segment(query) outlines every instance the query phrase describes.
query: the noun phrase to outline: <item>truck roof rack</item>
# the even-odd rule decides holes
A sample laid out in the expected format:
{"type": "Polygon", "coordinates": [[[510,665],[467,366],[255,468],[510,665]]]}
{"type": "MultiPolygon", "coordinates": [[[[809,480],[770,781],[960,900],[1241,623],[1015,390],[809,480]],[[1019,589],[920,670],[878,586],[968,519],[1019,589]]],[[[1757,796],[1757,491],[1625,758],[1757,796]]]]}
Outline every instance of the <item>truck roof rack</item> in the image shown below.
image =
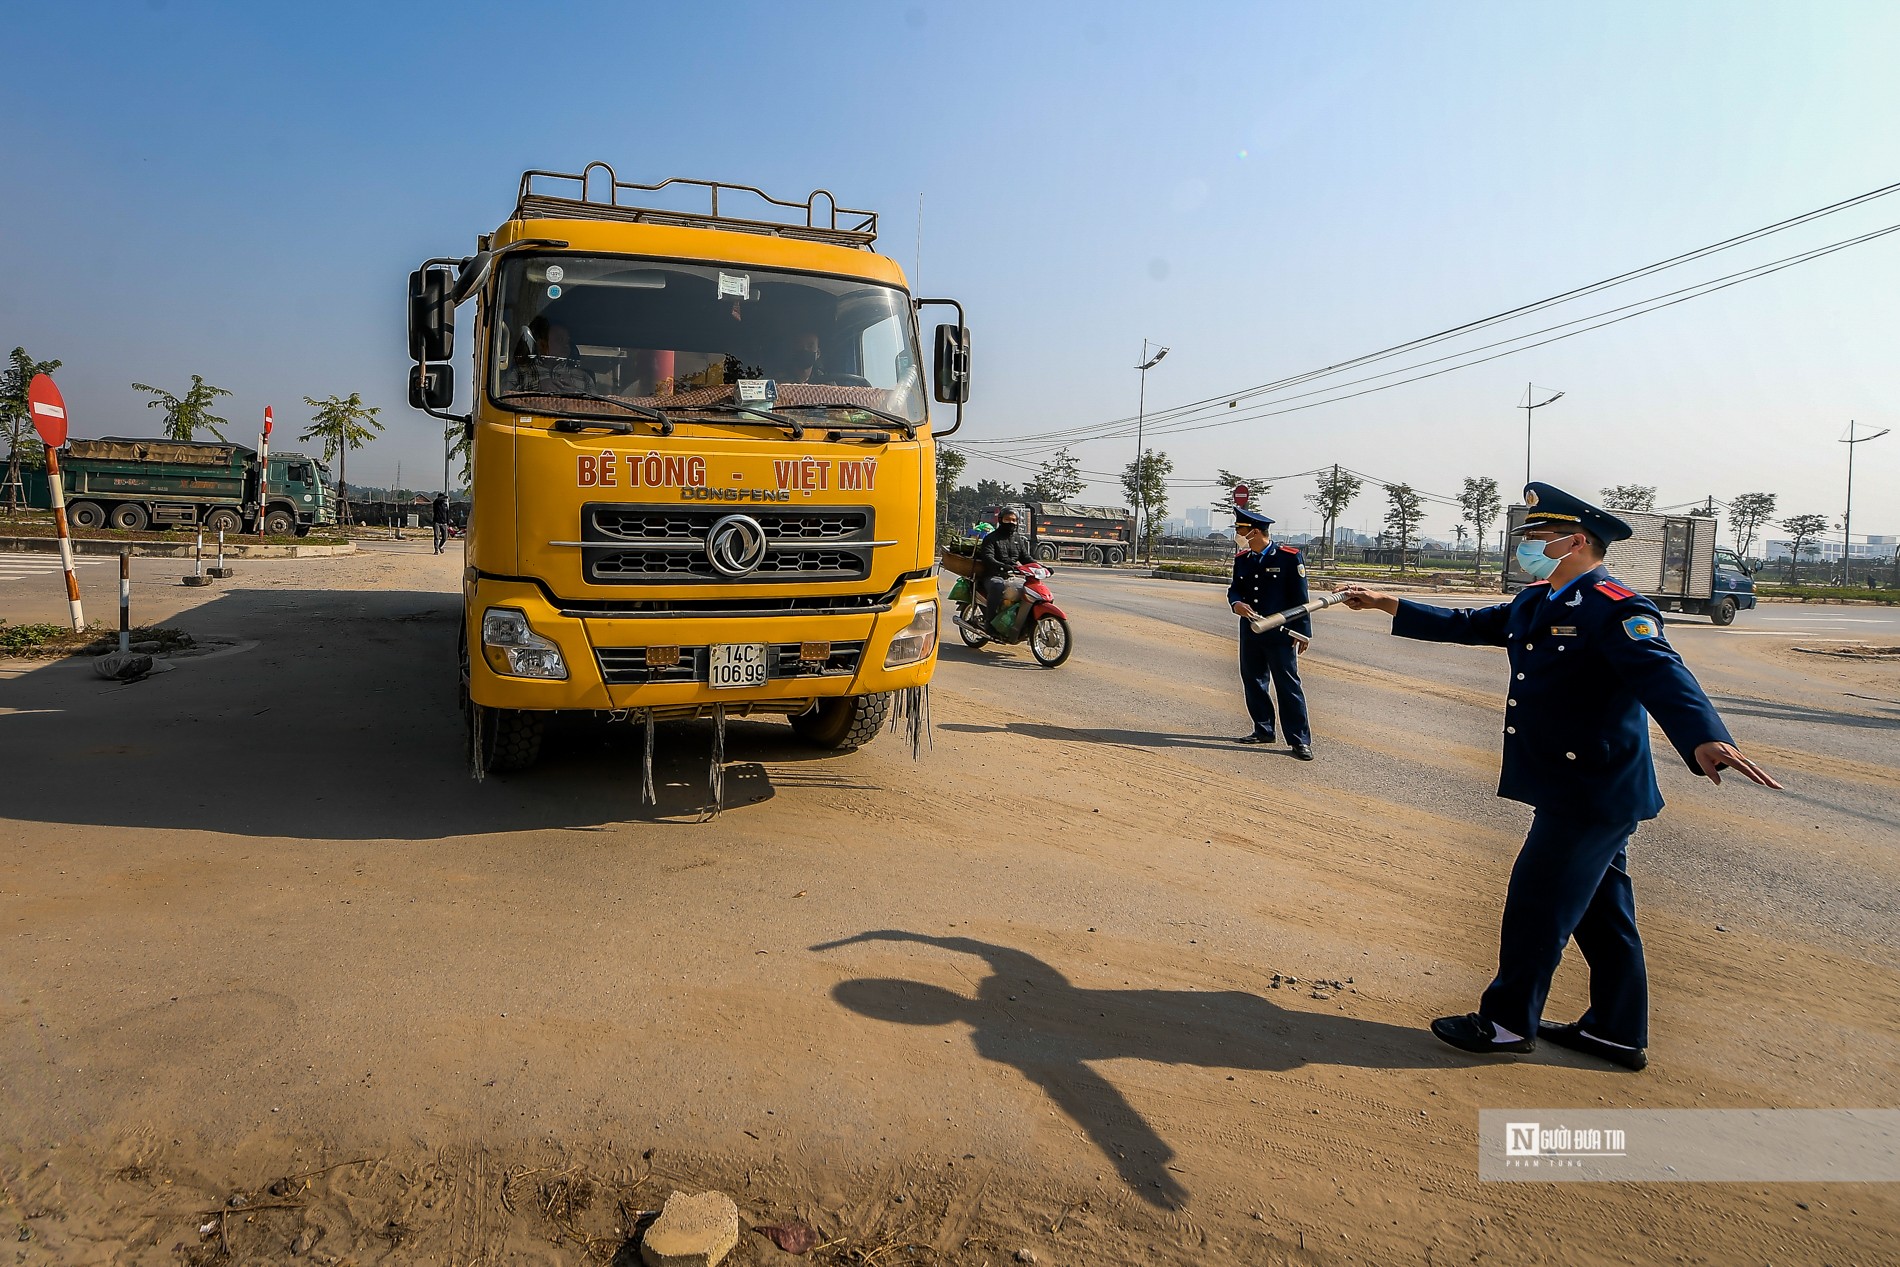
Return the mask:
{"type": "Polygon", "coordinates": [[[528,169],[522,176],[513,218],[593,219],[739,231],[869,249],[877,235],[877,213],[838,207],[835,197],[827,190],[815,190],[803,201],[780,200],[752,186],[675,177],[651,185],[619,181],[611,165],[599,161],[588,164],[580,174],[528,169]],[[710,212],[692,212],[642,206],[622,201],[622,194],[655,193],[674,185],[697,188],[710,193],[710,212]],[[768,205],[767,216],[773,215],[772,208],[804,213],[802,224],[791,218],[746,218],[720,213],[721,192],[751,195],[768,205]],[[607,178],[606,201],[589,198],[590,177],[599,169],[607,178]],[[536,191],[536,182],[566,182],[578,187],[565,197],[536,191]],[[816,205],[822,196],[826,211],[816,205]]]}

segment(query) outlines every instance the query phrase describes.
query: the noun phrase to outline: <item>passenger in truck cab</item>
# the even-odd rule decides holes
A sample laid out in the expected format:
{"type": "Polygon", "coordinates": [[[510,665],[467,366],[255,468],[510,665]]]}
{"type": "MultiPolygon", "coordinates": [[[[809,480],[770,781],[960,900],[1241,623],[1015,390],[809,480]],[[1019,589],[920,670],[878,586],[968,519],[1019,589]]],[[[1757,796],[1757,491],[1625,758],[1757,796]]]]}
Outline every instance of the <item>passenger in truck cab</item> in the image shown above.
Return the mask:
{"type": "Polygon", "coordinates": [[[580,365],[571,334],[566,326],[544,314],[531,320],[518,338],[515,364],[510,368],[508,390],[530,392],[561,393],[593,390],[591,377],[580,365]]]}

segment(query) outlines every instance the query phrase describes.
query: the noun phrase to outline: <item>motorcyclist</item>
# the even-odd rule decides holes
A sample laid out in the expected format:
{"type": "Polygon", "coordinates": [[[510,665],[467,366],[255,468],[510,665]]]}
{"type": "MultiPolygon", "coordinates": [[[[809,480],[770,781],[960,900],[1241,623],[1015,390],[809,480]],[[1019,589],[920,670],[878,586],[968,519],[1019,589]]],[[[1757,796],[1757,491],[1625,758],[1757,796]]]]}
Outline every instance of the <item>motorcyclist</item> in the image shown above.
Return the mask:
{"type": "Polygon", "coordinates": [[[1017,566],[1033,561],[1026,537],[1020,533],[1018,515],[1014,510],[1005,508],[999,513],[997,528],[983,538],[975,553],[976,576],[987,619],[992,620],[1001,612],[1009,575],[1017,566]]]}

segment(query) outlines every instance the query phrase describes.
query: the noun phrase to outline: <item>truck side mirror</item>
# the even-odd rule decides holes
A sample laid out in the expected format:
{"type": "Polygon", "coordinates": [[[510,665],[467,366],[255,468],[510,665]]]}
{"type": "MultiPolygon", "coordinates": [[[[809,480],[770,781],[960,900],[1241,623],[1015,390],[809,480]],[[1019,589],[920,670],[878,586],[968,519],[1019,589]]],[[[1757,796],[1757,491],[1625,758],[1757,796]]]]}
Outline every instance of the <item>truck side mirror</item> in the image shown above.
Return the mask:
{"type": "Polygon", "coordinates": [[[417,364],[411,367],[409,378],[409,403],[412,408],[423,411],[446,410],[454,401],[454,388],[450,366],[417,364]]]}
{"type": "Polygon", "coordinates": [[[943,324],[936,326],[933,394],[937,403],[960,404],[968,401],[970,374],[970,336],[967,326],[943,324]]]}
{"type": "Polygon", "coordinates": [[[444,268],[426,268],[411,273],[409,287],[408,336],[410,360],[418,362],[437,362],[450,360],[454,339],[454,307],[450,292],[452,278],[444,268]]]}

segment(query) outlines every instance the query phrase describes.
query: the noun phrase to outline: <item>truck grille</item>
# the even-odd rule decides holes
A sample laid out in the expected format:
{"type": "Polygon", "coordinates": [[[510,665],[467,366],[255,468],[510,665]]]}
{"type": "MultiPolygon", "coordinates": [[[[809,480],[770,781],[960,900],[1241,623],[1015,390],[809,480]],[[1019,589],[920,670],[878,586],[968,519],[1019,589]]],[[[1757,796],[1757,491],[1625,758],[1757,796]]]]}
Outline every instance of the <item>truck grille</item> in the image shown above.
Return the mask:
{"type": "Polygon", "coordinates": [[[595,584],[680,583],[742,584],[755,581],[824,583],[860,581],[869,578],[874,547],[873,514],[869,508],[815,508],[811,510],[658,507],[634,505],[588,504],[581,509],[581,545],[585,578],[595,584]],[[721,518],[741,512],[758,523],[766,538],[764,558],[749,574],[736,578],[720,573],[713,565],[706,548],[707,535],[721,518]]]}
{"type": "MultiPolygon", "coordinates": [[[[647,667],[647,647],[596,648],[596,656],[605,682],[610,685],[706,682],[707,647],[681,646],[677,664],[647,667]]],[[[796,642],[773,644],[768,647],[767,660],[769,680],[854,676],[865,646],[862,641],[831,642],[829,658],[821,663],[801,660],[803,644],[796,642]]]]}

